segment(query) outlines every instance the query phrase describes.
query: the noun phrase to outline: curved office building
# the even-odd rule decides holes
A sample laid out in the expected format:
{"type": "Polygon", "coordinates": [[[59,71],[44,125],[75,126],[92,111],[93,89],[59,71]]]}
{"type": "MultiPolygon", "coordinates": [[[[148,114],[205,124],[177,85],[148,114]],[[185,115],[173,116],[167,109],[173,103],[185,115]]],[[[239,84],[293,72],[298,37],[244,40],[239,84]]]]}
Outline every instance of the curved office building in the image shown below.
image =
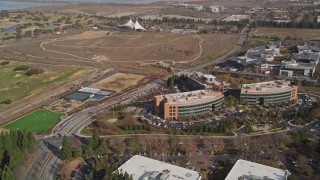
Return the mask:
{"type": "Polygon", "coordinates": [[[171,94],[155,96],[155,113],[159,116],[163,117],[164,119],[171,120],[176,120],[180,118],[184,118],[189,117],[196,116],[211,112],[217,109],[219,109],[224,101],[224,96],[221,92],[217,92],[204,90],[198,90],[196,91],[192,91],[188,92],[171,94]]]}
{"type": "Polygon", "coordinates": [[[291,101],[295,101],[297,98],[297,86],[292,86],[290,81],[278,80],[276,81],[272,81],[259,83],[249,84],[242,84],[241,86],[240,99],[247,101],[249,105],[260,105],[267,106],[273,104],[278,104],[287,103],[291,101]]]}

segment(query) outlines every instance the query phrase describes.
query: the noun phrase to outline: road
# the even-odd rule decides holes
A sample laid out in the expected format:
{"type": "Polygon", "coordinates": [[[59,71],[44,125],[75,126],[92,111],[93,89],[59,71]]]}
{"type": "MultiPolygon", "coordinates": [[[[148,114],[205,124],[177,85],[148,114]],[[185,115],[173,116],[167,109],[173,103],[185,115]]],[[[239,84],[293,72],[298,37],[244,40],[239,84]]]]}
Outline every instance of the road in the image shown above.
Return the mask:
{"type": "MultiPolygon", "coordinates": [[[[65,135],[70,136],[74,135],[79,134],[82,129],[89,124],[95,120],[95,115],[100,111],[117,104],[120,103],[132,101],[142,94],[146,94],[154,90],[154,89],[158,89],[162,87],[166,84],[166,78],[161,78],[150,83],[144,86],[130,91],[124,94],[115,97],[103,103],[96,106],[85,109],[77,113],[71,115],[62,121],[62,123],[58,126],[56,131],[52,135],[41,138],[43,141],[47,142],[47,145],[53,154],[52,156],[46,156],[45,163],[41,170],[36,170],[39,174],[40,179],[52,179],[58,175],[57,167],[59,167],[61,163],[59,159],[59,147],[62,143],[62,136],[65,135]]],[[[33,164],[34,168],[37,167],[33,164]]],[[[43,158],[42,156],[38,158],[43,158]]]]}
{"type": "MultiPolygon", "coordinates": [[[[58,174],[57,167],[59,167],[61,163],[59,159],[59,154],[54,151],[59,151],[57,148],[62,141],[62,136],[65,135],[69,136],[79,134],[82,129],[89,124],[95,120],[95,115],[100,111],[107,108],[119,103],[129,102],[135,99],[142,94],[147,94],[155,89],[161,88],[165,86],[168,77],[164,77],[147,84],[144,86],[137,88],[118,96],[116,96],[105,102],[96,106],[88,108],[76,113],[71,115],[63,120],[58,126],[56,130],[49,136],[44,137],[41,139],[47,142],[47,146],[52,147],[52,149],[55,149],[51,156],[39,156],[35,162],[39,161],[44,162],[42,167],[39,171],[34,163],[31,169],[29,172],[38,173],[40,176],[34,176],[30,179],[54,179],[58,174]],[[55,138],[57,140],[51,140],[55,138]]],[[[224,59],[240,50],[241,49],[246,37],[246,30],[243,30],[237,44],[234,48],[224,55],[212,61],[190,69],[176,73],[179,74],[188,71],[200,70],[212,64],[223,61],[224,59]]],[[[42,153],[49,151],[45,149],[42,153]]]]}

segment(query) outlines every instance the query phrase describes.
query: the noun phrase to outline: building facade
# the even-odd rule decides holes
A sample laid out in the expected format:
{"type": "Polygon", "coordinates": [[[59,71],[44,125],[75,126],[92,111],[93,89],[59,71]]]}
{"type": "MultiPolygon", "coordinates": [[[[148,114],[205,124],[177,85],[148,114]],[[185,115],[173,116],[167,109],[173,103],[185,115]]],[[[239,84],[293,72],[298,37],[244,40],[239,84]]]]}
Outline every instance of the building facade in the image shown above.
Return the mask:
{"type": "Polygon", "coordinates": [[[154,101],[154,113],[163,118],[167,120],[175,120],[183,118],[201,115],[212,112],[213,111],[219,109],[222,105],[224,101],[224,96],[222,92],[217,92],[205,90],[197,90],[188,92],[171,94],[155,96],[154,101]]]}
{"type": "Polygon", "coordinates": [[[240,99],[244,100],[245,101],[250,105],[258,105],[269,106],[267,105],[286,103],[297,100],[297,90],[298,90],[297,86],[292,86],[290,81],[280,80],[275,80],[277,81],[272,81],[259,83],[249,84],[242,84],[241,86],[240,95],[240,99]]]}

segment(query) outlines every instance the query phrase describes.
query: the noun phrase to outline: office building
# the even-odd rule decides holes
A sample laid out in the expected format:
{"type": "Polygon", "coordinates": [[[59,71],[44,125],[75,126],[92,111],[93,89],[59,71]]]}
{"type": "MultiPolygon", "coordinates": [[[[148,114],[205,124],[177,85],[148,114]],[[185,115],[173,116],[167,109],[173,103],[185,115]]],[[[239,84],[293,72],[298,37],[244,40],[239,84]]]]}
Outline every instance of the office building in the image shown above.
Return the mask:
{"type": "Polygon", "coordinates": [[[288,171],[268,166],[248,161],[240,159],[235,163],[235,164],[225,179],[226,180],[286,180],[289,174],[290,174],[288,171]]]}
{"type": "Polygon", "coordinates": [[[224,100],[224,96],[222,92],[217,92],[205,90],[197,90],[195,91],[191,91],[187,92],[170,94],[155,96],[154,101],[154,110],[155,114],[168,120],[175,120],[188,117],[202,115],[213,111],[220,108],[224,100]]]}
{"type": "Polygon", "coordinates": [[[296,86],[292,86],[290,81],[281,80],[277,80],[275,81],[263,82],[259,83],[247,84],[242,84],[241,86],[240,95],[240,99],[242,99],[246,101],[250,105],[260,105],[267,106],[273,104],[278,104],[289,103],[289,102],[297,100],[297,93],[298,87],[296,86]]]}
{"type": "Polygon", "coordinates": [[[135,155],[117,169],[120,172],[125,172],[132,176],[134,180],[200,180],[201,178],[201,174],[195,171],[194,171],[184,168],[163,162],[149,158],[138,155],[135,155]]]}

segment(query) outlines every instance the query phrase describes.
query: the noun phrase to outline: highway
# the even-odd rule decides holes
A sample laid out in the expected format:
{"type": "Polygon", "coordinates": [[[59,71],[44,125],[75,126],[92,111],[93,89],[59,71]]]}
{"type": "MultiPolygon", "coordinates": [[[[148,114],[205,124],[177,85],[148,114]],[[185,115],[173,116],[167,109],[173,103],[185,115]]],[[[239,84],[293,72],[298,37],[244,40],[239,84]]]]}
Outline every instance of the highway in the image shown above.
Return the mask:
{"type": "MultiPolygon", "coordinates": [[[[28,174],[27,179],[54,179],[58,174],[58,169],[62,162],[59,158],[59,147],[62,143],[62,138],[64,134],[72,138],[75,137],[71,135],[76,135],[80,133],[81,129],[82,129],[95,120],[95,115],[100,111],[119,103],[129,102],[135,99],[142,94],[147,94],[156,89],[160,88],[165,87],[166,83],[168,77],[163,77],[145,85],[109,99],[109,100],[96,106],[88,108],[67,117],[57,126],[52,134],[48,136],[41,138],[45,143],[48,147],[52,147],[50,150],[46,149],[39,149],[42,151],[41,154],[45,153],[46,156],[42,155],[38,157],[32,165],[28,174]],[[39,170],[39,164],[41,164],[41,168],[39,170]]],[[[188,71],[200,70],[212,64],[223,61],[226,58],[240,50],[246,38],[247,31],[245,28],[241,33],[241,35],[237,44],[234,48],[227,53],[220,57],[212,61],[187,70],[182,71],[177,73],[178,74],[188,71]]]]}

